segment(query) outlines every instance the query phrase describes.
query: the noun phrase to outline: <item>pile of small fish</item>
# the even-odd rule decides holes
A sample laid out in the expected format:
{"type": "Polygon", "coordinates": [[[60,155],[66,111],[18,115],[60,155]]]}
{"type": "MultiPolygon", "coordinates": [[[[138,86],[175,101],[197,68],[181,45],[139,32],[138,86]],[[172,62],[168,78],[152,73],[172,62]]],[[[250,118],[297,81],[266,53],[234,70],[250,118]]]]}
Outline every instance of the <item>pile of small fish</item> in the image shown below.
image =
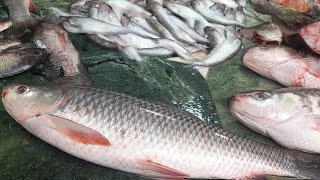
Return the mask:
{"type": "MultiPolygon", "coordinates": [[[[30,10],[35,8],[35,4],[28,0],[4,0],[10,14],[10,20],[3,24],[4,28],[13,27],[29,27],[34,33],[32,40],[39,49],[5,51],[0,57],[18,57],[19,61],[15,61],[0,59],[0,68],[8,71],[0,72],[5,76],[24,71],[25,64],[37,64],[47,53],[51,56],[44,62],[46,78],[60,83],[38,86],[32,86],[21,84],[9,85],[2,91],[2,101],[8,113],[29,132],[50,144],[74,156],[103,166],[137,174],[153,179],[166,179],[171,180],[195,178],[208,179],[253,179],[268,175],[295,177],[301,179],[318,179],[320,175],[320,156],[294,150],[262,144],[228,132],[198,118],[187,112],[165,104],[150,102],[130,96],[92,87],[92,83],[77,51],[66,33],[59,25],[48,22],[37,22],[30,14],[30,10]],[[12,66],[13,61],[17,66],[12,66]]],[[[93,40],[106,47],[119,48],[127,55],[141,61],[143,55],[168,55],[177,54],[193,65],[207,66],[218,63],[232,56],[241,47],[241,41],[237,33],[239,27],[243,26],[243,7],[246,1],[189,0],[185,1],[152,0],[142,1],[108,0],[77,0],[71,5],[70,14],[53,8],[54,12],[60,16],[64,27],[69,31],[79,33],[88,33],[93,40]],[[203,61],[195,61],[194,52],[205,51],[211,47],[211,51],[203,61]]],[[[231,99],[230,109],[241,121],[261,134],[270,136],[283,145],[290,148],[319,153],[318,138],[319,124],[318,120],[320,89],[286,89],[273,92],[260,92],[238,95],[231,99]],[[258,124],[266,119],[270,123],[265,126],[258,124]],[[302,134],[301,127],[312,131],[302,134]],[[282,138],[283,133],[287,133],[288,138],[282,138]],[[287,127],[288,132],[282,131],[287,127]],[[272,103],[278,101],[277,106],[272,103]]],[[[266,41],[278,44],[282,42],[280,28],[268,22],[253,29],[247,29],[239,33],[258,42],[266,41]]],[[[258,48],[257,52],[274,60],[281,59],[281,65],[286,64],[288,58],[306,58],[296,51],[276,45],[262,51],[258,48]]],[[[244,58],[262,62],[255,55],[257,49],[251,49],[244,58]]],[[[302,62],[305,71],[314,73],[308,67],[316,61],[302,62]]],[[[5,47],[15,46],[21,42],[12,40],[5,47]]],[[[262,75],[275,66],[271,65],[260,71],[262,75]]],[[[308,38],[309,44],[313,44],[312,38],[308,38]]],[[[290,71],[296,69],[285,67],[290,71]]],[[[301,62],[296,59],[292,63],[301,62]]]]}
{"type": "Polygon", "coordinates": [[[182,58],[184,63],[191,64],[191,66],[211,66],[222,62],[234,56],[239,50],[242,44],[241,37],[237,34],[238,30],[245,26],[244,6],[247,0],[231,0],[227,1],[211,0],[176,1],[166,0],[126,1],[128,0],[87,0],[85,1],[77,1],[71,5],[70,14],[66,13],[55,8],[52,8],[53,12],[61,18],[64,27],[68,32],[90,34],[91,39],[107,48],[118,49],[127,56],[138,61],[143,61],[143,56],[164,56],[169,57],[175,54],[182,58]]]}

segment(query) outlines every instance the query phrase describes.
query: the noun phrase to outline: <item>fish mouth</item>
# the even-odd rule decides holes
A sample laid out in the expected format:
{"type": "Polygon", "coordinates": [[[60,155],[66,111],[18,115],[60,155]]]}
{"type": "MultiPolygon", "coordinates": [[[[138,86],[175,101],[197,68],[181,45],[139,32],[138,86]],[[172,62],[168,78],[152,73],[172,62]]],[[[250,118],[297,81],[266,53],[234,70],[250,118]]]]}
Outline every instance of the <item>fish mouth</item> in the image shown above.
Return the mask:
{"type": "Polygon", "coordinates": [[[233,116],[237,118],[239,121],[250,129],[262,135],[267,136],[268,136],[267,127],[265,126],[261,126],[260,124],[256,123],[256,119],[246,115],[243,113],[239,112],[233,113],[232,111],[233,116]]]}
{"type": "Polygon", "coordinates": [[[231,112],[231,110],[235,101],[240,101],[235,97],[237,96],[232,96],[227,100],[228,108],[231,112]]]}

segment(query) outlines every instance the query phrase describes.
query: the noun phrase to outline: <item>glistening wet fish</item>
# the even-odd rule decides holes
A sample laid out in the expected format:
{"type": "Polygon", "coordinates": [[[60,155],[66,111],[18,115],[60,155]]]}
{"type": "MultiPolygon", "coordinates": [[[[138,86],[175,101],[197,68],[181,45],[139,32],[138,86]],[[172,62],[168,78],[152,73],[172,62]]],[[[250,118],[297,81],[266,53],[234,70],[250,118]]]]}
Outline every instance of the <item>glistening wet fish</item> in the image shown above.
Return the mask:
{"type": "Polygon", "coordinates": [[[39,15],[40,14],[35,3],[34,4],[33,0],[3,0],[2,2],[8,10],[11,22],[13,23],[14,28],[24,28],[36,25],[37,23],[37,21],[32,17],[31,12],[32,12],[39,15]]]}
{"type": "Polygon", "coordinates": [[[40,63],[44,62],[48,55],[47,54],[45,50],[33,48],[29,48],[31,49],[17,49],[8,51],[0,52],[0,78],[2,78],[15,75],[23,72],[28,70],[37,65],[40,63]]]}
{"type": "Polygon", "coordinates": [[[297,51],[291,48],[283,46],[259,46],[250,48],[243,58],[243,64],[250,69],[265,77],[276,81],[281,84],[285,86],[292,87],[320,87],[320,63],[318,58],[297,51]]]}
{"type": "Polygon", "coordinates": [[[281,145],[288,148],[295,149],[307,152],[320,153],[320,144],[319,140],[320,136],[320,122],[319,124],[320,114],[319,104],[320,100],[320,89],[296,88],[287,88],[271,91],[259,91],[234,95],[230,102],[229,106],[233,115],[239,119],[244,124],[253,130],[261,134],[269,137],[281,145]]]}
{"type": "MultiPolygon", "coordinates": [[[[72,77],[77,76],[82,73],[84,75],[79,77],[84,77],[88,78],[82,82],[92,82],[88,84],[77,84],[80,85],[92,85],[93,82],[90,79],[86,68],[85,68],[81,58],[80,57],[79,53],[73,45],[71,41],[68,36],[67,32],[60,27],[59,25],[51,23],[47,23],[43,22],[38,27],[33,38],[34,43],[38,47],[46,50],[50,54],[49,61],[45,64],[47,65],[46,72],[46,76],[49,80],[54,81],[59,81],[61,77],[72,77]]],[[[81,82],[77,80],[76,82],[81,82]]]]}
{"type": "Polygon", "coordinates": [[[199,29],[202,31],[200,32],[196,31],[201,35],[204,35],[204,28],[207,27],[211,27],[219,29],[224,29],[224,26],[216,24],[209,23],[203,16],[191,8],[177,3],[175,3],[170,0],[165,0],[163,5],[171,11],[185,19],[189,26],[193,28],[197,25],[194,24],[198,23],[199,29]]]}
{"type": "Polygon", "coordinates": [[[251,28],[245,29],[240,30],[239,33],[240,34],[246,38],[247,38],[255,42],[263,44],[272,43],[276,43],[281,44],[283,35],[279,27],[275,24],[271,22],[266,22],[268,23],[264,23],[251,28]]]}
{"type": "Polygon", "coordinates": [[[136,49],[155,48],[160,48],[158,47],[169,49],[167,50],[173,51],[177,54],[183,58],[184,58],[189,61],[191,60],[195,60],[195,58],[188,51],[188,50],[176,42],[168,39],[156,39],[156,41],[148,38],[144,38],[140,36],[133,34],[121,34],[113,37],[115,42],[116,42],[123,47],[135,47],[136,49]]]}
{"type": "Polygon", "coordinates": [[[138,16],[146,18],[144,17],[150,17],[151,15],[151,13],[146,10],[138,5],[132,2],[125,0],[101,0],[110,6],[117,17],[118,17],[119,21],[122,17],[124,13],[132,13],[138,16]]]}
{"type": "Polygon", "coordinates": [[[144,37],[148,37],[145,33],[140,31],[136,29],[132,29],[128,27],[117,26],[112,24],[95,19],[91,18],[83,17],[68,17],[61,20],[63,21],[63,25],[66,30],[73,33],[79,33],[96,34],[107,35],[128,33],[132,33],[140,35],[144,37]]]}
{"type": "Polygon", "coordinates": [[[234,36],[226,38],[223,42],[216,47],[211,50],[211,51],[206,58],[199,62],[196,62],[191,65],[192,67],[197,66],[212,66],[223,62],[231,58],[238,53],[241,47],[242,43],[241,39],[236,35],[234,35],[234,36]]]}
{"type": "Polygon", "coordinates": [[[196,41],[190,37],[187,33],[180,29],[178,25],[172,20],[167,12],[162,6],[161,4],[154,0],[147,0],[146,2],[147,6],[155,15],[157,19],[177,40],[183,42],[183,43],[192,44],[196,43],[196,41]]]}
{"type": "MultiPolygon", "coordinates": [[[[202,15],[209,21],[215,23],[217,23],[225,25],[236,25],[241,27],[245,27],[245,25],[240,22],[236,21],[237,20],[230,19],[224,16],[222,16],[216,13],[213,13],[211,9],[210,11],[210,7],[206,6],[206,4],[204,0],[194,0],[193,2],[192,0],[192,5],[195,10],[196,11],[202,15]]],[[[234,11],[234,15],[235,17],[235,13],[234,11]]],[[[208,1],[210,0],[206,0],[208,1]]]]}
{"type": "Polygon", "coordinates": [[[79,158],[104,166],[156,179],[175,179],[198,178],[210,179],[214,178],[233,179],[239,179],[252,178],[265,175],[290,176],[305,179],[315,179],[320,176],[319,155],[305,153],[266,145],[232,134],[202,120],[186,112],[171,106],[159,103],[154,103],[121,94],[89,87],[57,86],[29,86],[21,84],[8,86],[2,91],[2,101],[8,113],[27,130],[39,138],[56,147],[79,158]]]}

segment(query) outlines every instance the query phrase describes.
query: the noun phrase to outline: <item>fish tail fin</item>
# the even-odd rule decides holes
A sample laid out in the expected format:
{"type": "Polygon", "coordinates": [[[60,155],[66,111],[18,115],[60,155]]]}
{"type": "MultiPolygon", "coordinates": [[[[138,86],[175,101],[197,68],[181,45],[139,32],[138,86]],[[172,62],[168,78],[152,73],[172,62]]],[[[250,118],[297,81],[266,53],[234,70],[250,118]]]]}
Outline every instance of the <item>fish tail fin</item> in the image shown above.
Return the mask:
{"type": "Polygon", "coordinates": [[[295,159],[296,167],[296,176],[297,178],[306,179],[319,179],[320,175],[320,155],[318,154],[311,154],[298,151],[292,151],[292,154],[295,159]]]}

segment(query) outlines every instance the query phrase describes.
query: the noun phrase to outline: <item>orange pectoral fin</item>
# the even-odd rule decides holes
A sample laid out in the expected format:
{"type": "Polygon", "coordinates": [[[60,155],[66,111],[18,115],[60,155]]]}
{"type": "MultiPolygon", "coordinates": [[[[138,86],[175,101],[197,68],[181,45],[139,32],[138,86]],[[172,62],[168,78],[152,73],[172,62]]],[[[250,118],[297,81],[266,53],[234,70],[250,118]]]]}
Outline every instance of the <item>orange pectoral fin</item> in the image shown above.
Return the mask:
{"type": "Polygon", "coordinates": [[[50,120],[53,124],[52,130],[53,129],[76,142],[84,144],[96,145],[107,146],[111,146],[111,144],[108,139],[98,132],[92,129],[64,118],[59,117],[52,115],[42,115],[42,118],[45,118],[50,120]]]}
{"type": "Polygon", "coordinates": [[[35,3],[34,4],[33,0],[29,0],[29,7],[28,7],[30,12],[31,12],[39,16],[40,16],[40,12],[37,7],[35,3]]]}
{"type": "Polygon", "coordinates": [[[155,179],[159,179],[176,180],[181,180],[185,179],[189,177],[189,175],[185,174],[173,169],[162,165],[151,161],[149,160],[143,160],[139,162],[139,163],[142,169],[143,169],[147,172],[143,175],[149,178],[155,179]]]}

